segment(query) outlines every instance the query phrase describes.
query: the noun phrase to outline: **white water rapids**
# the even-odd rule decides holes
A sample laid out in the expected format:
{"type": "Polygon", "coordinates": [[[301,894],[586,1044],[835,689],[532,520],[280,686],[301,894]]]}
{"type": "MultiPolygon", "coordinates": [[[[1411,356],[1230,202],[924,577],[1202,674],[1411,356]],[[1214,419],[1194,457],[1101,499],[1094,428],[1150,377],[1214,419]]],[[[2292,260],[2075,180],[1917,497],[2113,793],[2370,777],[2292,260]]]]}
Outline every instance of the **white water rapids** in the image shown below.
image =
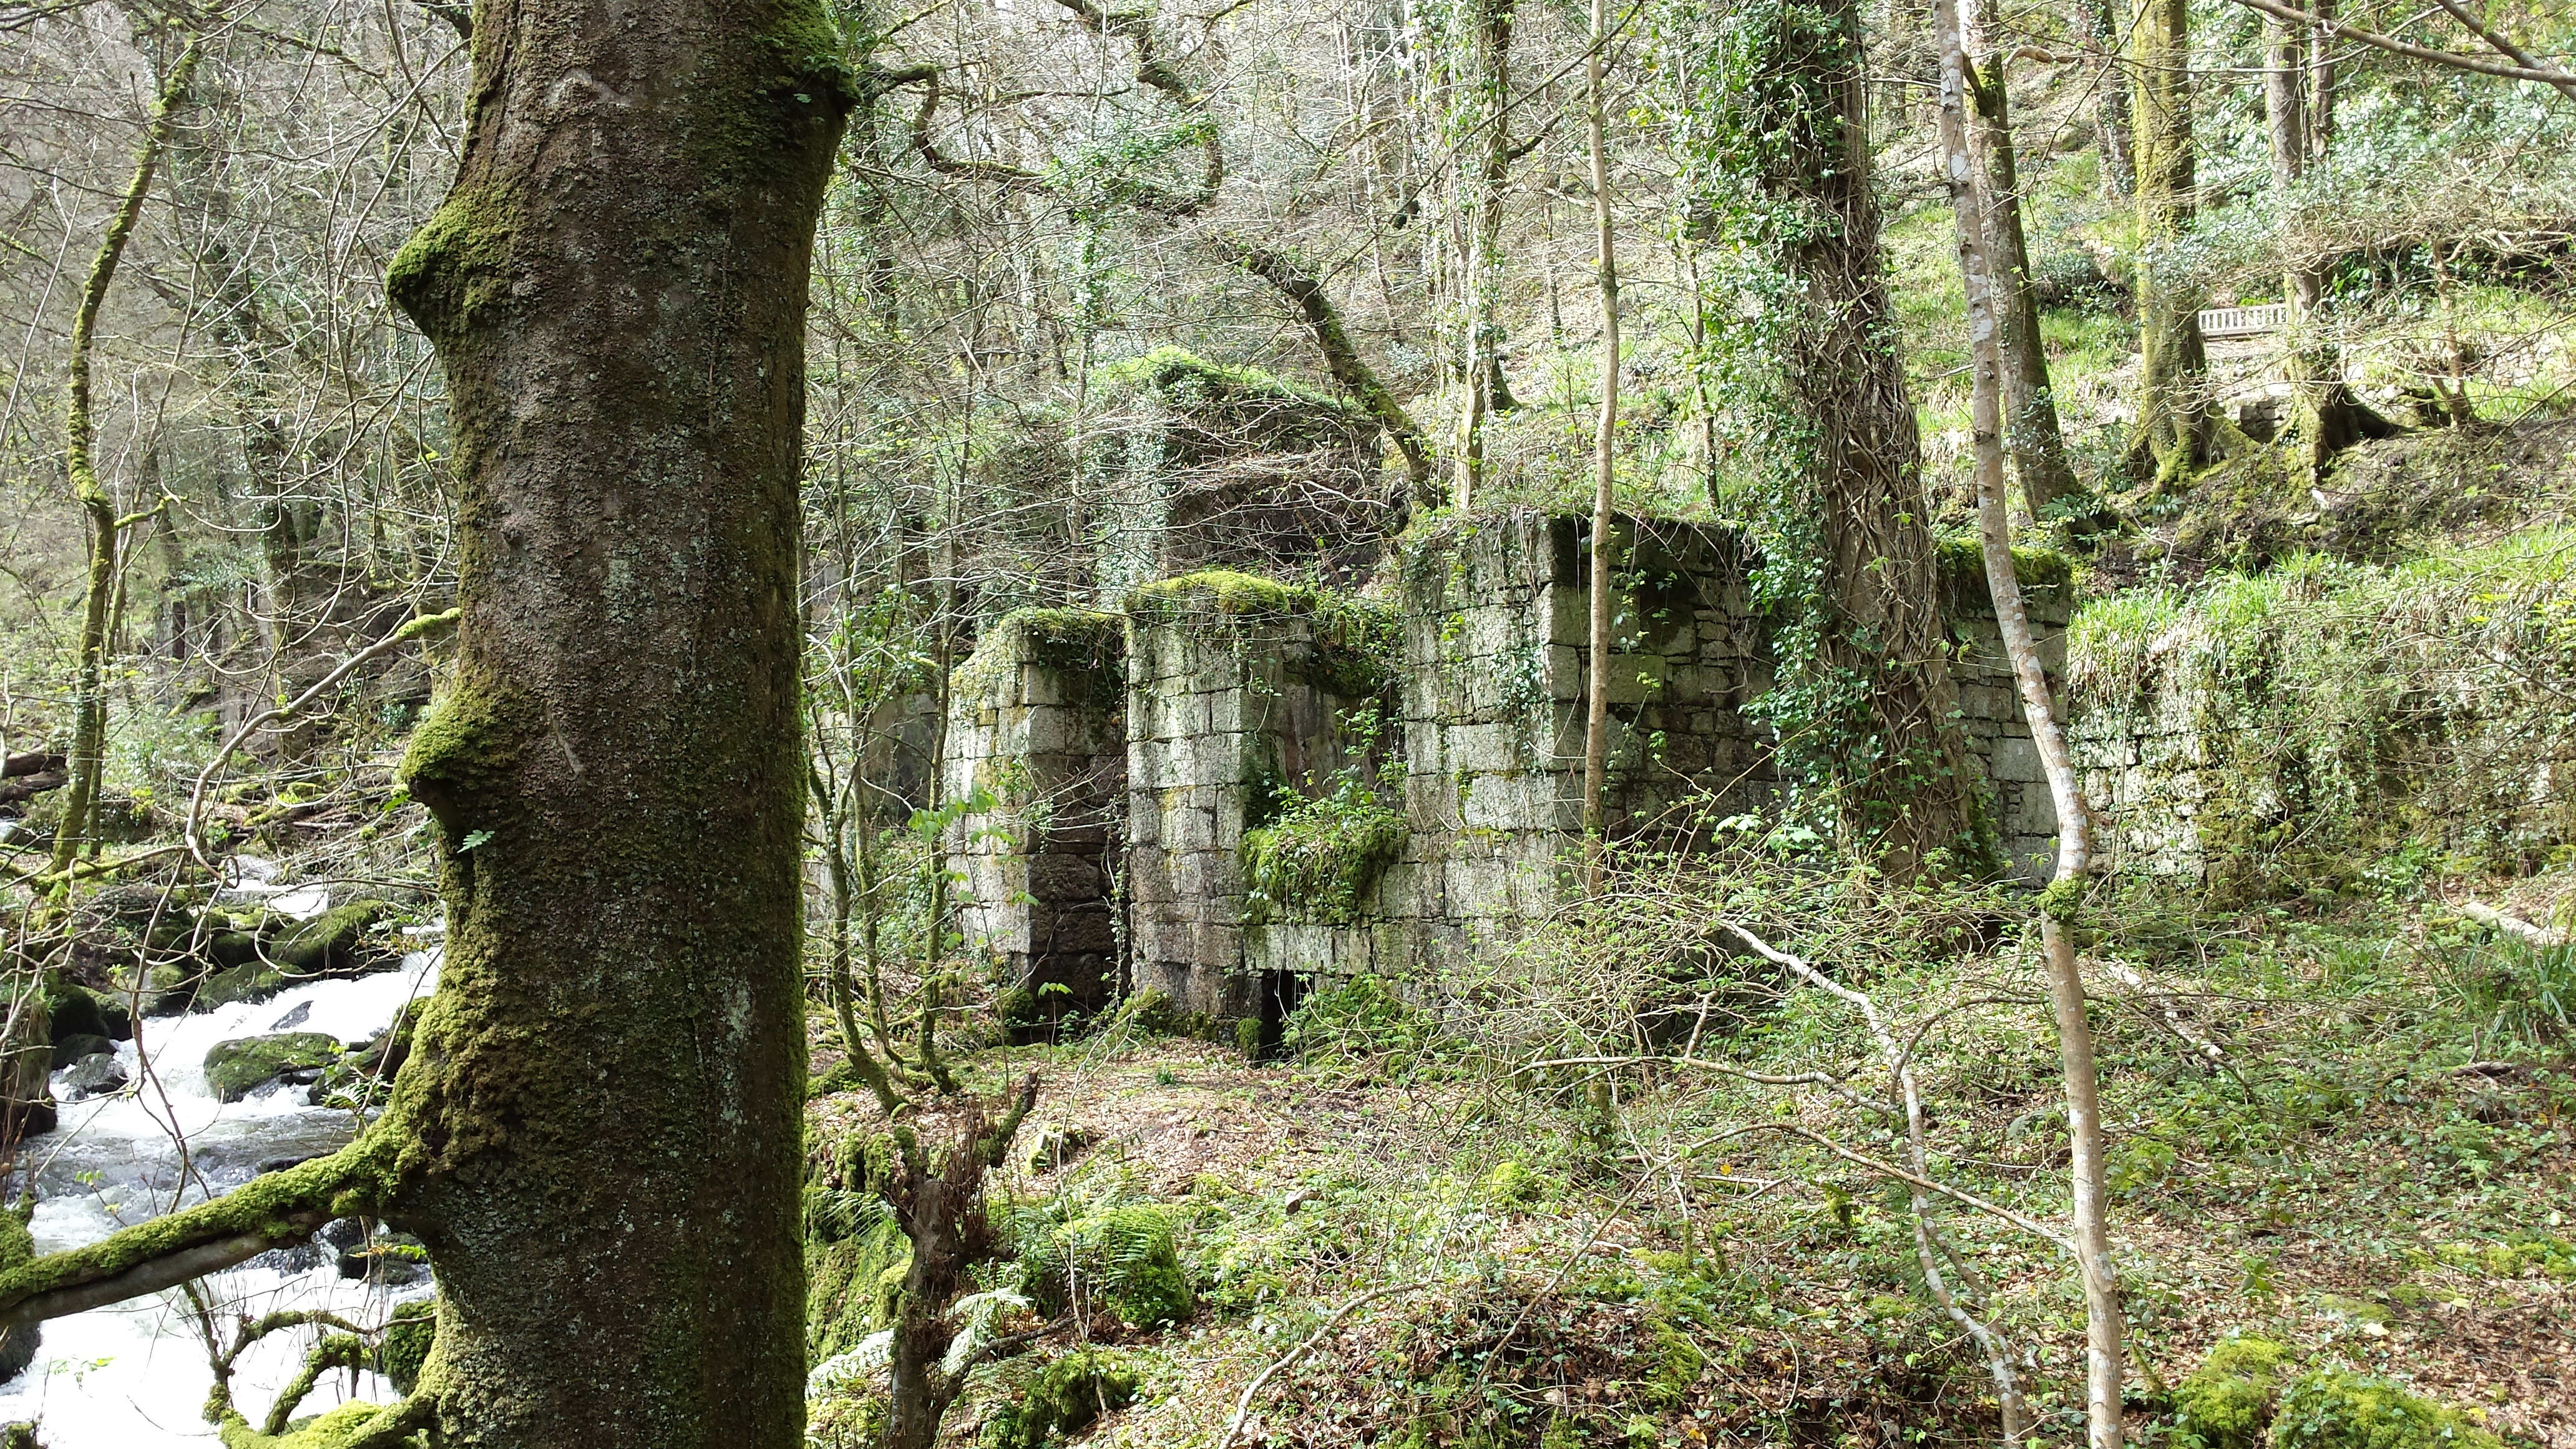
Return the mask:
{"type": "MultiPolygon", "coordinates": [[[[240,1103],[219,1104],[204,1081],[202,1059],[216,1042],[284,1030],[323,1032],[349,1044],[382,1031],[410,999],[435,987],[435,950],[412,952],[397,970],[357,979],[315,982],[263,1002],[136,1022],[148,1077],[132,1040],[116,1046],[131,1085],[121,1094],[70,1103],[59,1074],[60,1126],[23,1147],[39,1168],[33,1230],[38,1253],[95,1243],[115,1228],[239,1186],[263,1169],[330,1152],[350,1139],[357,1124],[351,1112],[307,1106],[305,1087],[272,1085],[240,1103]]],[[[193,1311],[182,1293],[173,1291],[45,1323],[34,1365],[0,1388],[0,1423],[35,1421],[47,1449],[157,1449],[219,1442],[201,1413],[213,1375],[193,1311]]],[[[255,1317],[280,1309],[328,1309],[364,1327],[384,1322],[396,1301],[429,1294],[428,1282],[393,1288],[339,1277],[334,1250],[319,1247],[270,1255],[200,1282],[228,1339],[238,1314],[255,1317]]],[[[234,1372],[234,1404],[256,1425],[277,1390],[295,1375],[319,1330],[295,1329],[272,1334],[244,1355],[234,1372]]],[[[387,1402],[399,1396],[374,1373],[332,1372],[295,1413],[317,1414],[351,1397],[387,1402]]]]}

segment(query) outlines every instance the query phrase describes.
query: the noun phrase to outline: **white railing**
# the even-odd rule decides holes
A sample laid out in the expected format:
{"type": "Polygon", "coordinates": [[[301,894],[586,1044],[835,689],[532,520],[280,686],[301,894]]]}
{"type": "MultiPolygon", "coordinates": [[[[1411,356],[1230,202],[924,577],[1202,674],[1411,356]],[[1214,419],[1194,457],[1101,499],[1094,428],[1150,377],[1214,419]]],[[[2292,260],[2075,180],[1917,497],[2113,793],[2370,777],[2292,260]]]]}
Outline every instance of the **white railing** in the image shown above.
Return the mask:
{"type": "Polygon", "coordinates": [[[2225,338],[2257,335],[2281,330],[2288,324],[2289,310],[2287,303],[2202,310],[2198,314],[2199,326],[2205,338],[2225,338]]]}

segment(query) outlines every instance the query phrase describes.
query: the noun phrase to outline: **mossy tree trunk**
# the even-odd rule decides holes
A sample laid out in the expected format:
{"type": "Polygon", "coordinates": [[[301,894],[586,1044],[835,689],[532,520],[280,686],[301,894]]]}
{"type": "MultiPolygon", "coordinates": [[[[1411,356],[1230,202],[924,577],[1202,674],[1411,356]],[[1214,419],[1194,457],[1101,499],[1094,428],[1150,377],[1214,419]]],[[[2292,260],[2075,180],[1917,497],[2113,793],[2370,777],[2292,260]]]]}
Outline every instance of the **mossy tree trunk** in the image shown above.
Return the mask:
{"type": "Polygon", "coordinates": [[[422,1236],[441,1280],[437,1343],[414,1395],[356,1442],[394,1444],[427,1427],[445,1444],[560,1449],[636,1445],[784,1449],[801,1444],[804,1369],[799,1203],[804,1065],[798,861],[803,794],[796,594],[807,277],[815,222],[853,83],[820,0],[673,0],[633,13],[566,0],[485,0],[476,13],[471,113],[461,169],[445,205],[394,260],[388,290],[433,340],[450,379],[462,540],[457,665],[404,767],[444,838],[448,956],[384,1117],[352,1148],[0,1277],[0,1324],[162,1288],[366,1210],[422,1236]]]}
{"type": "Polygon", "coordinates": [[[1456,160],[1462,177],[1464,246],[1461,273],[1461,394],[1453,503],[1463,509],[1474,503],[1485,476],[1485,422],[1491,414],[1509,407],[1500,367],[1497,304],[1503,268],[1501,244],[1505,191],[1510,162],[1509,60],[1516,0],[1469,0],[1462,12],[1456,107],[1464,151],[1456,160]]]}
{"type": "Polygon", "coordinates": [[[110,612],[119,577],[119,548],[128,520],[119,518],[114,498],[96,472],[92,366],[99,316],[203,54],[193,37],[162,79],[126,189],[109,221],[80,296],[71,337],[65,413],[66,463],[70,485],[87,527],[89,552],[76,650],[73,729],[62,818],[56,832],[48,873],[64,875],[87,838],[103,774],[107,708],[105,661],[111,645],[110,612]]]}
{"type": "Polygon", "coordinates": [[[808,264],[821,196],[852,89],[837,37],[816,0],[667,0],[641,19],[568,0],[486,0],[475,27],[474,102],[462,166],[449,199],[394,263],[388,287],[437,347],[450,381],[464,537],[456,675],[405,761],[410,789],[436,813],[448,846],[449,944],[441,993],[419,1028],[403,1111],[420,1134],[393,1206],[429,1246],[443,1283],[441,1420],[474,1444],[794,1444],[802,1431],[802,1282],[798,1220],[804,1062],[798,865],[803,796],[796,591],[808,264]]]}
{"type": "Polygon", "coordinates": [[[2170,258],[2174,246],[2190,228],[2195,212],[2196,161],[2193,132],[2187,0],[2144,0],[2133,25],[2129,50],[2138,79],[2134,115],[2135,194],[2140,242],[2136,289],[2141,333],[2140,391],[2129,460],[2132,470],[2168,486],[2209,460],[2214,426],[2206,390],[2206,348],[2198,321],[2199,296],[2170,258]]]}
{"type": "Polygon", "coordinates": [[[1975,41],[1985,49],[1984,59],[1969,71],[1977,159],[1983,170],[1986,230],[2000,306],[2006,442],[2024,500],[2034,519],[2043,518],[2051,502],[2074,495],[2080,487],[2067,453],[2049,374],[2031,271],[2007,88],[2007,54],[1991,0],[1979,0],[1974,9],[1975,41]]]}

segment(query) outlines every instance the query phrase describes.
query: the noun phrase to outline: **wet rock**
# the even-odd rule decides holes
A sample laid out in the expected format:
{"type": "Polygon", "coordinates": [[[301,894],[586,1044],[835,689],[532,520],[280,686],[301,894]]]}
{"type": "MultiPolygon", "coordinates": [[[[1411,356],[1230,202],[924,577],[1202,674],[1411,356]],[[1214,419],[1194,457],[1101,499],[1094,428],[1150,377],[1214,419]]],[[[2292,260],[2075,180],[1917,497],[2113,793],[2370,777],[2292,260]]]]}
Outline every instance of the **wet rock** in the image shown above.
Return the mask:
{"type": "Polygon", "coordinates": [[[189,1009],[207,1011],[230,1005],[263,1001],[275,996],[293,984],[284,974],[262,963],[251,962],[222,970],[207,978],[197,991],[189,1009]]]}
{"type": "Polygon", "coordinates": [[[71,1036],[96,1036],[114,1041],[129,1039],[132,1034],[131,1014],[123,1000],[90,990],[57,974],[48,978],[45,997],[53,1040],[58,1045],[71,1036]]]}
{"type": "Polygon", "coordinates": [[[13,1380],[30,1368],[41,1346],[41,1326],[32,1324],[0,1331],[0,1382],[13,1380]]]}
{"type": "Polygon", "coordinates": [[[14,1142],[53,1131],[58,1124],[58,1108],[50,1098],[35,1100],[11,1100],[0,1103],[0,1141],[14,1142]]]}
{"type": "Polygon", "coordinates": [[[336,1251],[344,1251],[360,1247],[367,1241],[369,1234],[368,1224],[360,1218],[339,1218],[328,1223],[314,1235],[316,1241],[326,1244],[336,1251]]]}
{"type": "Polygon", "coordinates": [[[271,1032],[282,1032],[302,1026],[310,1019],[313,1004],[306,1000],[270,1024],[271,1032]]]}
{"type": "Polygon", "coordinates": [[[338,1041],[325,1033],[293,1032],[221,1041],[209,1050],[203,1064],[208,1083],[220,1102],[238,1102],[269,1082],[281,1081],[305,1086],[319,1079],[323,1072],[342,1055],[338,1041]]]}
{"type": "Polygon", "coordinates": [[[57,1069],[66,1068],[96,1054],[114,1052],[114,1043],[102,1035],[77,1034],[73,1035],[57,1035],[52,1052],[52,1061],[57,1069]]]}
{"type": "Polygon", "coordinates": [[[129,1081],[128,1073],[119,1058],[111,1052],[85,1055],[66,1070],[65,1090],[69,1100],[80,1101],[121,1092],[129,1081]]]}

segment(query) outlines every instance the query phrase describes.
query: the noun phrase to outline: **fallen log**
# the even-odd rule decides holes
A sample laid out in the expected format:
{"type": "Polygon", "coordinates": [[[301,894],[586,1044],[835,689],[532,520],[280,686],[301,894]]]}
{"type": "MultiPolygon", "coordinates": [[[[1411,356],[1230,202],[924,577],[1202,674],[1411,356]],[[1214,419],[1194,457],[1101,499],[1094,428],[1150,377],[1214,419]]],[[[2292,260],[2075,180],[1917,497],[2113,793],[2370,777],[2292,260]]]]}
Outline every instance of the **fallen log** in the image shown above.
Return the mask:
{"type": "Polygon", "coordinates": [[[68,780],[68,771],[58,768],[47,772],[18,775],[13,771],[10,778],[0,778],[0,805],[21,803],[40,793],[62,787],[68,780]]]}

